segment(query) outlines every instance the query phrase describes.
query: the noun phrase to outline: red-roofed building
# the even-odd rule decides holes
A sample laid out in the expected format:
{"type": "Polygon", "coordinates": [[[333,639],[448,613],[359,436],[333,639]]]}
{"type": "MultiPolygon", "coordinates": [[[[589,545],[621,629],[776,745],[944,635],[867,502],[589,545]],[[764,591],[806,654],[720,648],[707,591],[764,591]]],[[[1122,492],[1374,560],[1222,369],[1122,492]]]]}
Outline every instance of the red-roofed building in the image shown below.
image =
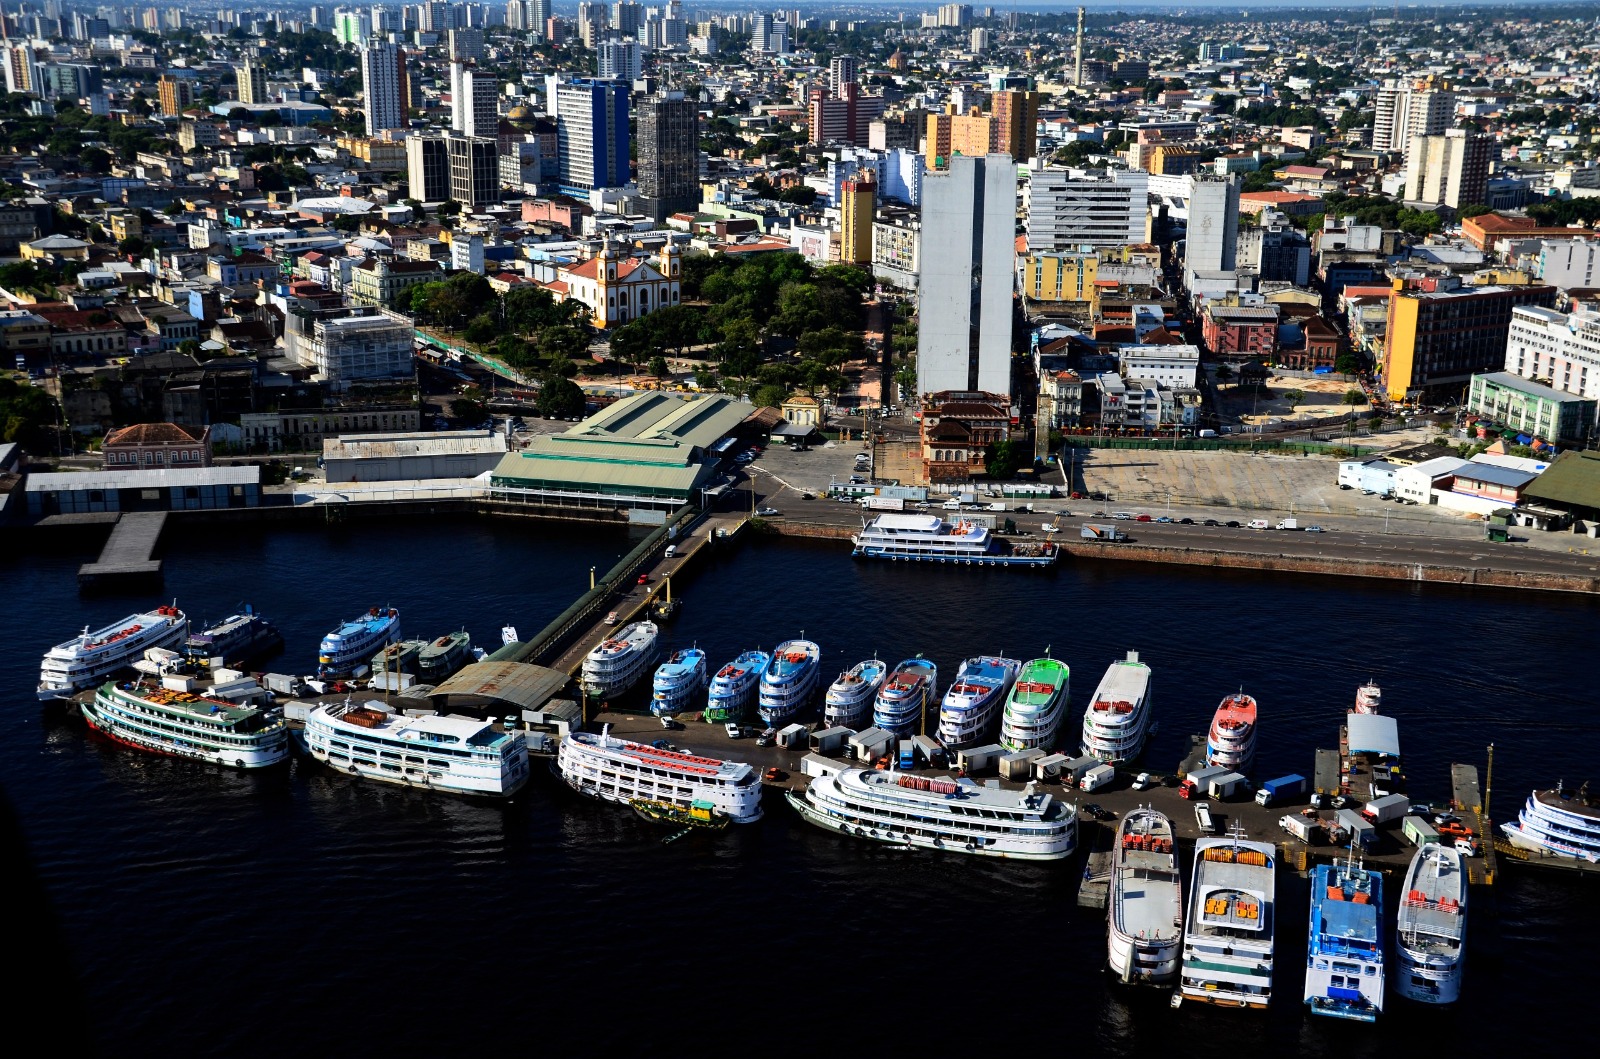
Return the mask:
{"type": "Polygon", "coordinates": [[[1487,213],[1461,221],[1462,232],[1465,238],[1481,251],[1490,250],[1498,239],[1510,237],[1520,240],[1555,239],[1572,238],[1593,235],[1587,228],[1541,228],[1535,219],[1528,217],[1508,217],[1493,213],[1487,213]]]}
{"type": "Polygon", "coordinates": [[[1002,395],[981,392],[941,391],[929,395],[925,400],[920,428],[924,479],[928,482],[962,480],[986,473],[986,448],[1009,437],[1010,419],[1007,399],[1002,395]]]}
{"type": "Polygon", "coordinates": [[[1240,213],[1257,214],[1270,207],[1290,216],[1303,216],[1323,211],[1324,203],[1321,196],[1288,191],[1242,192],[1239,197],[1240,213]]]}
{"type": "Polygon", "coordinates": [[[114,430],[105,436],[102,448],[105,469],[149,469],[205,467],[211,465],[210,427],[189,428],[170,423],[142,423],[114,430]]]}
{"type": "Polygon", "coordinates": [[[588,307],[593,326],[604,329],[632,321],[660,308],[678,305],[680,298],[680,264],[678,248],[670,242],[663,247],[655,264],[645,258],[623,257],[618,247],[608,239],[599,255],[573,266],[559,269],[557,281],[544,286],[560,299],[573,298],[588,307]]]}

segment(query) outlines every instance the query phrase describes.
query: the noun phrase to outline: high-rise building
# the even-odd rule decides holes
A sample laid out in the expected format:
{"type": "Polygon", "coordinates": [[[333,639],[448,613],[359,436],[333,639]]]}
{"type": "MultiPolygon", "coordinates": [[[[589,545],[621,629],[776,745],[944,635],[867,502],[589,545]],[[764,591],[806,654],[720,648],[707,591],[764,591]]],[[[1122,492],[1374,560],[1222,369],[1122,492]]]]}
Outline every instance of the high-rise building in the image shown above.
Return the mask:
{"type": "Polygon", "coordinates": [[[1456,98],[1453,92],[1437,87],[1430,81],[1408,84],[1391,80],[1376,92],[1372,147],[1376,150],[1402,153],[1409,165],[1412,137],[1440,135],[1449,128],[1455,113],[1456,98]]]}
{"type": "Polygon", "coordinates": [[[459,28],[448,31],[448,50],[450,59],[455,62],[482,61],[485,55],[485,45],[484,30],[475,28],[459,28]]]}
{"type": "Polygon", "coordinates": [[[413,136],[406,139],[409,197],[421,202],[442,202],[451,197],[450,166],[449,153],[443,136],[413,136]]]}
{"type": "Polygon", "coordinates": [[[451,63],[452,112],[452,130],[470,136],[497,137],[499,120],[498,101],[499,82],[496,78],[473,67],[459,63],[451,63]]]}
{"type": "Polygon", "coordinates": [[[629,181],[629,86],[623,82],[581,79],[557,88],[557,111],[559,154],[559,184],[571,193],[582,195],[595,188],[622,187],[629,181]]]}
{"type": "Polygon", "coordinates": [[[396,46],[380,39],[375,38],[368,41],[361,51],[361,66],[365,113],[365,127],[368,137],[384,130],[405,128],[409,90],[404,77],[404,53],[396,46]]]}
{"type": "Polygon", "coordinates": [[[1553,309],[1557,292],[1553,286],[1468,286],[1451,290],[1411,291],[1396,289],[1390,298],[1380,376],[1390,400],[1401,401],[1428,390],[1464,396],[1472,374],[1499,370],[1506,362],[1509,331],[1514,310],[1525,305],[1553,309]]]}
{"type": "Polygon", "coordinates": [[[1187,287],[1195,287],[1194,277],[1199,273],[1232,271],[1236,266],[1240,183],[1234,176],[1191,176],[1184,269],[1187,287]]]}
{"type": "Polygon", "coordinates": [[[499,201],[499,168],[498,141],[495,137],[467,135],[453,132],[446,137],[448,161],[450,197],[467,209],[477,210],[499,201]]]}
{"type": "Polygon", "coordinates": [[[1019,164],[1031,160],[1037,152],[1037,130],[1040,93],[1033,91],[1009,90],[995,93],[992,106],[998,137],[997,151],[1011,155],[1019,164]]]}
{"type": "Polygon", "coordinates": [[[1485,204],[1493,142],[1491,138],[1475,130],[1449,129],[1441,135],[1413,136],[1407,154],[1409,168],[1405,197],[1406,201],[1445,205],[1457,209],[1467,206],[1485,204]]]}
{"type": "Polygon", "coordinates": [[[837,56],[830,61],[829,74],[829,90],[833,96],[838,97],[843,95],[843,85],[856,83],[858,79],[856,58],[849,56],[837,56]]]}
{"type": "Polygon", "coordinates": [[[658,224],[674,213],[694,209],[699,200],[699,132],[698,109],[694,101],[685,98],[681,91],[669,91],[641,102],[638,118],[638,185],[644,208],[658,224]]]}
{"type": "Polygon", "coordinates": [[[1084,247],[1116,247],[1145,242],[1148,207],[1148,174],[1135,170],[1086,171],[1047,167],[1037,158],[1029,167],[1029,179],[1024,191],[1027,243],[1029,252],[1068,252],[1084,247]]]}
{"type": "Polygon", "coordinates": [[[248,60],[236,69],[237,91],[239,102],[249,104],[257,104],[269,102],[268,97],[266,69],[264,64],[256,60],[248,60]]]}
{"type": "Polygon", "coordinates": [[[930,169],[944,169],[950,160],[954,116],[948,113],[928,115],[924,148],[924,152],[930,169]]]}
{"type": "Polygon", "coordinates": [[[1545,308],[1522,306],[1512,310],[1504,356],[1503,370],[1520,378],[1539,381],[1562,391],[1592,399],[1600,399],[1600,312],[1581,310],[1568,314],[1545,308]]]}
{"type": "Polygon", "coordinates": [[[619,0],[611,5],[611,27],[623,36],[638,37],[643,20],[643,6],[631,0],[619,0]]]}
{"type": "Polygon", "coordinates": [[[872,262],[872,235],[876,186],[871,171],[861,171],[843,182],[840,198],[841,238],[840,261],[847,264],[868,265],[872,262]]]}
{"type": "Polygon", "coordinates": [[[164,116],[177,116],[194,105],[195,98],[193,81],[165,74],[158,79],[159,113],[164,116]]]}
{"type": "Polygon", "coordinates": [[[964,4],[949,3],[941,5],[937,8],[936,17],[936,25],[940,28],[951,28],[962,29],[970,26],[972,19],[972,6],[964,4]]]}
{"type": "Polygon", "coordinates": [[[918,392],[977,391],[1009,395],[1017,196],[1015,163],[1007,156],[954,157],[945,173],[927,175],[922,187],[922,224],[924,233],[937,233],[937,251],[921,254],[919,285],[918,392]]]}
{"type": "Polygon", "coordinates": [[[951,120],[950,155],[982,156],[1000,152],[1000,128],[994,116],[980,113],[956,114],[951,120]]]}
{"type": "Polygon", "coordinates": [[[643,69],[642,50],[638,40],[631,39],[612,39],[600,41],[596,47],[598,76],[603,79],[613,79],[631,82],[642,77],[643,69]]]}

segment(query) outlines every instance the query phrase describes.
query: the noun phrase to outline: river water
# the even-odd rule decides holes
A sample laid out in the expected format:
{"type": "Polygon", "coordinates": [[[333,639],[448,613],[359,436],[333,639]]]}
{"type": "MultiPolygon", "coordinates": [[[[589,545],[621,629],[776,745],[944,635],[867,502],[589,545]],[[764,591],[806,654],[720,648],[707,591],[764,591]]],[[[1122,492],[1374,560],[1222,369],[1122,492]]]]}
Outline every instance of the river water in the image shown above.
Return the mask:
{"type": "MultiPolygon", "coordinates": [[[[86,738],[82,724],[32,702],[39,656],[51,643],[155,601],[149,596],[79,598],[74,571],[93,549],[66,547],[50,554],[0,557],[5,623],[17,648],[0,662],[13,703],[0,776],[21,836],[7,843],[15,878],[40,890],[18,906],[14,972],[34,979],[21,997],[82,1051],[152,1054],[446,1054],[512,1047],[562,1054],[812,1053],[852,1048],[1009,1054],[1051,1048],[1110,1056],[1279,1054],[1378,1056],[1405,1047],[1503,1049],[1583,1042],[1600,928],[1593,883],[1509,870],[1474,916],[1463,1003],[1448,1015],[1392,1005],[1377,1028],[1306,1017],[1299,1001],[1307,886],[1280,874],[1277,997],[1266,1016],[1165,1005],[1166,994],[1131,993],[1105,980],[1103,917],[1074,907],[1078,861],[1041,867],[889,850],[808,828],[776,797],[760,824],[670,844],[626,811],[580,799],[543,776],[504,808],[359,782],[303,763],[253,776],[137,754],[86,738]]],[[[1257,777],[1311,769],[1312,748],[1331,745],[1358,683],[1375,677],[1400,731],[1414,797],[1445,799],[1450,761],[1482,762],[1494,742],[1494,811],[1504,819],[1534,786],[1591,776],[1600,747],[1591,653],[1600,606],[1587,599],[1112,563],[1068,565],[1052,573],[928,570],[852,563],[846,545],[756,541],[721,554],[682,593],[685,605],[668,642],[704,646],[714,662],[805,632],[834,672],[864,657],[931,656],[946,683],[966,654],[1054,655],[1071,665],[1075,718],[1108,662],[1135,648],[1154,669],[1153,767],[1170,770],[1223,695],[1242,687],[1262,704],[1257,777]]],[[[214,619],[249,601],[282,628],[289,646],[270,669],[307,672],[326,629],[373,604],[398,606],[409,637],[465,628],[492,650],[506,621],[530,637],[632,545],[627,534],[444,519],[307,528],[169,527],[165,592],[197,619],[214,619]]]]}

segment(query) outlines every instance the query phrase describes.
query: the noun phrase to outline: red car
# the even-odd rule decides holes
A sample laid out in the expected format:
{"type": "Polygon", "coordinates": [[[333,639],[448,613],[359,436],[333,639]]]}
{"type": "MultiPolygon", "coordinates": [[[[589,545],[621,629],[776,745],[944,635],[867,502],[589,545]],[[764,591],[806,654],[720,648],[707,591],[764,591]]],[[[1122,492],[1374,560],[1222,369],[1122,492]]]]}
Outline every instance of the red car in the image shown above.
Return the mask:
{"type": "Polygon", "coordinates": [[[1152,517],[1146,514],[1137,515],[1136,521],[1140,522],[1147,523],[1152,521],[1152,517]]]}
{"type": "Polygon", "coordinates": [[[644,585],[649,583],[650,578],[648,574],[641,574],[638,579],[637,584],[640,585],[644,585]]]}

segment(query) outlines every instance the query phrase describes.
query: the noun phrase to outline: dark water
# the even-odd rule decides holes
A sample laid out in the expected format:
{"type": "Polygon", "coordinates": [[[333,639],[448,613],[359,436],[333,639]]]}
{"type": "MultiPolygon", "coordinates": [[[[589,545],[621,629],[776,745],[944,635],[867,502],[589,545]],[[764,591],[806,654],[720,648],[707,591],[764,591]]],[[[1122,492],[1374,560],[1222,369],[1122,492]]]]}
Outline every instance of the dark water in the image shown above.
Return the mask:
{"type": "MultiPolygon", "coordinates": [[[[101,1053],[422,1055],[517,1047],[555,1054],[788,1054],[845,1048],[1015,1054],[1058,1047],[1088,1055],[1238,1055],[1242,1046],[1311,1055],[1376,1056],[1393,1050],[1567,1046],[1587,1013],[1600,937],[1599,888],[1559,877],[1504,873],[1493,910],[1476,907],[1463,1004],[1446,1016],[1391,1007],[1379,1029],[1308,1018],[1299,1004],[1307,884],[1280,876],[1277,999],[1267,1016],[1165,1006],[1166,994],[1129,994],[1104,979],[1104,920],[1073,905],[1078,865],[1018,865],[886,850],[805,827],[775,798],[761,824],[666,845],[627,812],[578,799],[542,776],[516,804],[501,808],[364,783],[306,766],[247,776],[90,743],[81,725],[32,703],[39,654],[87,623],[118,617],[149,597],[78,599],[74,573],[85,551],[0,560],[9,651],[0,672],[14,702],[0,770],[47,908],[12,910],[39,947],[12,946],[14,971],[37,971],[50,1002],[81,1009],[58,1024],[101,1053]]],[[[1154,668],[1158,733],[1150,760],[1169,769],[1223,695],[1242,685],[1262,702],[1258,776],[1308,770],[1313,747],[1331,744],[1358,683],[1375,676],[1400,727],[1415,796],[1444,798],[1451,760],[1480,762],[1494,741],[1496,814],[1504,818],[1533,785],[1592,774],[1600,743],[1591,682],[1598,607],[1588,600],[1459,592],[1445,588],[1102,565],[1037,575],[854,565],[838,546],[753,543],[718,561],[690,588],[671,642],[698,641],[718,664],[743,649],[806,632],[834,670],[873,653],[892,660],[925,651],[949,677],[964,654],[1057,655],[1073,666],[1073,701],[1083,701],[1110,660],[1135,647],[1154,668]]],[[[308,669],[319,637],[337,620],[377,602],[400,607],[408,636],[465,626],[491,648],[506,620],[530,636],[630,545],[626,536],[462,522],[304,530],[187,529],[169,537],[166,592],[197,618],[215,618],[250,600],[287,634],[285,669],[308,669]]]]}

